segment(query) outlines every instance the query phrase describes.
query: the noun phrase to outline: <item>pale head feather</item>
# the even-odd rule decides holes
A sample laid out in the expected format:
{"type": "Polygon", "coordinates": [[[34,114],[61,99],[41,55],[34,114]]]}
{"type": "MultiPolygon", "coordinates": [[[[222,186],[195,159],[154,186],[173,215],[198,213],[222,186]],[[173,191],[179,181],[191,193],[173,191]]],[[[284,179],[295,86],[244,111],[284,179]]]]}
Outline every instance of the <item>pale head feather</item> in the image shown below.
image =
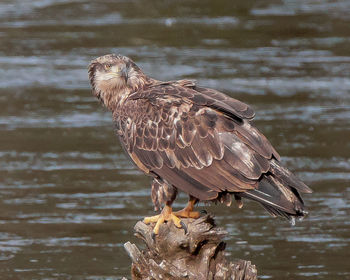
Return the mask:
{"type": "Polygon", "coordinates": [[[108,109],[112,110],[130,94],[143,87],[151,81],[131,59],[121,55],[107,54],[91,61],[88,69],[90,82],[92,86],[93,93],[108,109]]]}

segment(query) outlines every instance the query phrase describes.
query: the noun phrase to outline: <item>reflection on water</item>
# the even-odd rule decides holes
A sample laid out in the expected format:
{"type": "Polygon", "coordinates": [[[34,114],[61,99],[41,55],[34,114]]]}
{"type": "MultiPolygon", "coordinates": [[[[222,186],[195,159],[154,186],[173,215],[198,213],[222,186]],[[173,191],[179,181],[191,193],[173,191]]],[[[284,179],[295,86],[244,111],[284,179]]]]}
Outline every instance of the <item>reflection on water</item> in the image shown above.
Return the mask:
{"type": "MultiPolygon", "coordinates": [[[[292,228],[287,222],[270,218],[260,207],[250,202],[240,211],[232,207],[200,205],[216,215],[218,223],[231,233],[227,236],[228,252],[232,257],[249,259],[256,264],[262,279],[350,279],[350,270],[346,260],[350,257],[350,145],[350,50],[350,2],[346,0],[290,1],[228,1],[192,3],[134,1],[38,0],[32,1],[4,0],[0,4],[0,279],[118,279],[129,274],[130,262],[122,246],[125,241],[134,240],[132,229],[137,220],[152,213],[149,180],[134,168],[123,153],[113,133],[111,117],[92,97],[87,77],[87,66],[91,58],[113,52],[131,56],[149,75],[162,80],[188,78],[197,79],[200,84],[219,89],[253,106],[257,113],[256,124],[267,136],[283,156],[283,161],[315,190],[314,194],[304,197],[310,209],[310,217],[292,228]]],[[[187,198],[180,196],[174,207],[181,207],[187,198]]]]}

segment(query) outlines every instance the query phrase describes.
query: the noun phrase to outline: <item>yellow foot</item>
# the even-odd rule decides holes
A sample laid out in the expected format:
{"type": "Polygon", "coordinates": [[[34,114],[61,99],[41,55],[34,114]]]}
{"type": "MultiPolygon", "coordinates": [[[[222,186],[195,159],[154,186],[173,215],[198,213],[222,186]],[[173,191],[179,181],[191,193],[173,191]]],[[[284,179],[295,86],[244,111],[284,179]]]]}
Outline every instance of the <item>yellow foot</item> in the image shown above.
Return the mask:
{"type": "Polygon", "coordinates": [[[153,237],[159,233],[159,229],[161,225],[165,222],[172,221],[176,227],[185,229],[185,235],[187,232],[187,228],[185,224],[172,212],[172,208],[170,206],[166,205],[163,209],[161,213],[161,214],[155,216],[149,217],[145,217],[143,221],[147,224],[153,223],[157,223],[156,224],[153,230],[153,237]]]}
{"type": "Polygon", "coordinates": [[[196,219],[200,217],[200,213],[197,211],[191,211],[185,208],[186,209],[183,209],[179,211],[174,212],[173,214],[177,216],[178,217],[187,218],[191,218],[196,219]]]}
{"type": "Polygon", "coordinates": [[[192,218],[196,219],[200,217],[200,213],[196,211],[193,211],[194,206],[197,201],[198,200],[191,196],[188,202],[188,203],[185,208],[179,211],[173,213],[178,217],[187,218],[192,218]]]}

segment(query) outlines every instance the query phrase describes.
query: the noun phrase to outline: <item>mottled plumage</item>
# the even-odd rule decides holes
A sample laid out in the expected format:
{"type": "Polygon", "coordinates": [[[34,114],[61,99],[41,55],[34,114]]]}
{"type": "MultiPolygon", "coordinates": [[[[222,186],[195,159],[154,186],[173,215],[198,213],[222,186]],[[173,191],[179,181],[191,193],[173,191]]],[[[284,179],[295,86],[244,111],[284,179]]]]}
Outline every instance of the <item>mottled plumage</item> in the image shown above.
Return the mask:
{"type": "Polygon", "coordinates": [[[232,193],[241,208],[241,197],[247,198],[260,202],[271,215],[288,217],[301,216],[305,214],[303,202],[299,193],[310,193],[311,189],[280,164],[280,157],[264,135],[250,123],[255,113],[249,106],[216,90],[200,87],[193,81],[187,80],[161,82],[147,77],[133,61],[123,56],[107,55],[90,62],[89,74],[94,93],[113,114],[117,134],[124,148],[136,165],[143,171],[154,178],[152,186],[152,199],[157,209],[167,202],[170,206],[176,195],[178,189],[201,201],[219,201],[230,205],[232,193]]]}

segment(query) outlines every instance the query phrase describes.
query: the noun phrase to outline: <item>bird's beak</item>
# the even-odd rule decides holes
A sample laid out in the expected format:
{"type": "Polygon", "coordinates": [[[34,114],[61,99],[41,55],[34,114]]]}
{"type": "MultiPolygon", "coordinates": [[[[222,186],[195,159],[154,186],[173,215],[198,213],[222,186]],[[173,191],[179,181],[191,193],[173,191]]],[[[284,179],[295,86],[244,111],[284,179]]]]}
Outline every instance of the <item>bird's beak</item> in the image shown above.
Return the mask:
{"type": "Polygon", "coordinates": [[[125,67],[119,72],[121,73],[121,77],[124,77],[125,81],[129,80],[128,79],[128,72],[127,67],[125,67]]]}

